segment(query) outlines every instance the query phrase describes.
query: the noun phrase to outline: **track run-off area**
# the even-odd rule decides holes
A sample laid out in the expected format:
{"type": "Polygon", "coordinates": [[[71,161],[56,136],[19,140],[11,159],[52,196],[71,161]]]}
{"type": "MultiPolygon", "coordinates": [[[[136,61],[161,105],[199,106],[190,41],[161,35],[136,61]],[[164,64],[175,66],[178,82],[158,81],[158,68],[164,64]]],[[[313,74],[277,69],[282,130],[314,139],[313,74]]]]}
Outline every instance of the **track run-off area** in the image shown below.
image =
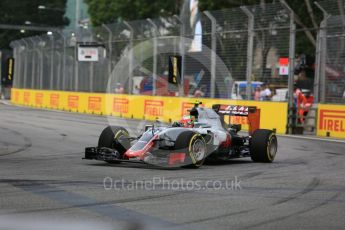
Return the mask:
{"type": "MultiPolygon", "coordinates": [[[[109,164],[105,162],[82,160],[85,147],[97,145],[99,134],[109,124],[106,117],[36,109],[0,104],[0,229],[9,225],[20,225],[20,220],[28,220],[24,224],[39,225],[43,223],[53,229],[91,229],[92,224],[111,229],[297,229],[345,229],[345,142],[337,141],[313,140],[282,136],[278,136],[278,152],[275,160],[272,164],[262,163],[253,163],[250,158],[246,158],[203,165],[200,169],[162,169],[146,165],[125,163],[117,164],[109,164]],[[74,224],[81,228],[70,228],[74,224]]],[[[126,126],[130,130],[140,130],[143,121],[113,118],[111,123],[126,126]]]]}

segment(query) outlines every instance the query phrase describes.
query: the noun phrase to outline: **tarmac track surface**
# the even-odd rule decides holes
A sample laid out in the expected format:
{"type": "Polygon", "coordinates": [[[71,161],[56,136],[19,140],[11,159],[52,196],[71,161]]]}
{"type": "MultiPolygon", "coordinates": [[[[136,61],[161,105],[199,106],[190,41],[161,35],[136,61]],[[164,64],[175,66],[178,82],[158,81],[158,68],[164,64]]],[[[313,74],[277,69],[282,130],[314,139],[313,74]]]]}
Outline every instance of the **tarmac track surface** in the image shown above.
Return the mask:
{"type": "MultiPolygon", "coordinates": [[[[18,107],[0,104],[0,229],[7,224],[15,226],[22,219],[29,219],[33,225],[50,220],[52,228],[68,222],[106,224],[119,229],[250,229],[345,229],[345,143],[278,137],[279,148],[275,162],[271,164],[255,163],[246,158],[214,164],[205,165],[199,169],[187,169],[167,170],[144,165],[126,163],[118,164],[110,164],[103,162],[82,160],[84,147],[97,145],[98,137],[103,128],[108,124],[108,120],[104,117],[18,107]]],[[[125,126],[131,131],[141,132],[143,121],[115,118],[111,120],[116,124],[125,126]]],[[[66,224],[57,229],[72,229],[66,224]]],[[[87,225],[80,229],[88,229],[87,225]]]]}

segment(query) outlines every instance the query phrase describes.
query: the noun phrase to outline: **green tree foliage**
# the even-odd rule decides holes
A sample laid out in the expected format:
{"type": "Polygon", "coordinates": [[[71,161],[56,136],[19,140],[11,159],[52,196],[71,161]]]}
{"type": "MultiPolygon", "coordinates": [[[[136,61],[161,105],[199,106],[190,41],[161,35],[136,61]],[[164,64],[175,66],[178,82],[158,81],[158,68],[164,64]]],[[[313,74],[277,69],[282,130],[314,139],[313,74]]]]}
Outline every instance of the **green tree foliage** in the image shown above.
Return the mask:
{"type": "Polygon", "coordinates": [[[150,18],[154,18],[160,16],[169,16],[179,13],[182,0],[173,1],[169,0],[163,1],[132,0],[85,0],[89,8],[89,12],[91,16],[91,20],[94,26],[98,26],[104,24],[111,23],[123,19],[128,20],[132,20],[150,18]]]}
{"type": "MultiPolygon", "coordinates": [[[[40,0],[22,0],[18,1],[14,0],[0,0],[0,24],[13,25],[25,25],[25,22],[31,22],[31,26],[57,27],[69,24],[68,23],[68,19],[64,17],[66,4],[66,0],[52,0],[48,1],[40,0]],[[44,10],[38,9],[38,5],[44,5],[48,9],[44,10]]],[[[9,43],[14,40],[18,39],[22,37],[26,37],[44,33],[45,32],[39,31],[26,31],[24,34],[17,30],[10,30],[0,29],[0,49],[3,48],[4,49],[9,48],[9,43]]]]}
{"type": "MultiPolygon", "coordinates": [[[[125,1],[121,0],[86,0],[89,6],[89,11],[93,25],[97,26],[103,24],[111,23],[121,19],[128,20],[132,20],[149,18],[153,18],[161,16],[168,16],[179,13],[185,0],[169,1],[158,1],[136,0],[129,0],[125,1]]],[[[315,49],[316,32],[322,18],[322,14],[315,5],[312,0],[289,0],[286,1],[296,14],[296,21],[298,31],[297,34],[297,41],[296,52],[299,53],[301,52],[313,54],[315,49]]],[[[208,10],[216,10],[228,8],[238,7],[243,5],[264,4],[275,2],[279,0],[199,0],[201,11],[208,10]]]]}

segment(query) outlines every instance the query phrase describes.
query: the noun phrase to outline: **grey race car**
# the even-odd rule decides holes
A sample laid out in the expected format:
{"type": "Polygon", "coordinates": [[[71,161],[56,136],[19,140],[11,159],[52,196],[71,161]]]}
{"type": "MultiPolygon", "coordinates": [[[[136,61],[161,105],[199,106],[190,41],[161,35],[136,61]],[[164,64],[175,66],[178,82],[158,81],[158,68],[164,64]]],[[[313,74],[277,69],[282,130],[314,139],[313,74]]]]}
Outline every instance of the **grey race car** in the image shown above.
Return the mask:
{"type": "Polygon", "coordinates": [[[229,125],[224,122],[224,116],[248,116],[251,112],[255,112],[255,108],[240,106],[214,105],[212,109],[199,107],[196,105],[190,112],[190,116],[184,118],[180,121],[168,126],[159,124],[147,125],[144,132],[139,137],[130,137],[129,133],[125,128],[117,126],[109,126],[104,129],[100,135],[97,147],[89,147],[85,149],[85,159],[103,160],[109,163],[130,162],[144,163],[166,167],[177,167],[186,166],[199,167],[203,164],[205,160],[218,159],[226,160],[227,159],[249,157],[255,162],[273,162],[277,151],[277,138],[272,130],[262,129],[251,130],[252,134],[245,136],[239,135],[240,125],[229,125]]]}

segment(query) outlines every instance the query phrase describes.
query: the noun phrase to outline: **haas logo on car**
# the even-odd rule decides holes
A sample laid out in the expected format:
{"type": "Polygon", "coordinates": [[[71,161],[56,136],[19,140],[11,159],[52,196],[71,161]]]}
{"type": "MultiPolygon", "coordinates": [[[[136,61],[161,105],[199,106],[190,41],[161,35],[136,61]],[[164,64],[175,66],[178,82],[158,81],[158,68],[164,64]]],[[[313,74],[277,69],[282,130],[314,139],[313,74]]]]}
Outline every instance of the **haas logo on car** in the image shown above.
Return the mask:
{"type": "Polygon", "coordinates": [[[163,101],[153,100],[145,100],[144,114],[150,116],[163,116],[163,111],[164,103],[163,101]]]}

